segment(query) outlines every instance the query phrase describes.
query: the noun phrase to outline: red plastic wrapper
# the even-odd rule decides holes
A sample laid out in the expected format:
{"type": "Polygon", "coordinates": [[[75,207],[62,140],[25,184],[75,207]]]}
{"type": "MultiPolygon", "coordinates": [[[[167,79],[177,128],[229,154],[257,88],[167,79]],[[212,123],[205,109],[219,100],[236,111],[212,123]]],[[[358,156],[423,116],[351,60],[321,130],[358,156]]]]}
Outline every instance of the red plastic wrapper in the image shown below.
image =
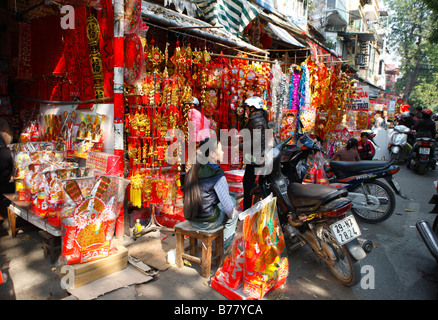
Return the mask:
{"type": "Polygon", "coordinates": [[[61,214],[62,237],[61,254],[63,260],[68,264],[83,263],[103,258],[117,251],[113,245],[112,240],[114,234],[116,219],[124,200],[125,188],[130,181],[119,177],[107,176],[88,177],[87,178],[69,179],[63,181],[63,187],[66,194],[66,199],[61,214]]]}

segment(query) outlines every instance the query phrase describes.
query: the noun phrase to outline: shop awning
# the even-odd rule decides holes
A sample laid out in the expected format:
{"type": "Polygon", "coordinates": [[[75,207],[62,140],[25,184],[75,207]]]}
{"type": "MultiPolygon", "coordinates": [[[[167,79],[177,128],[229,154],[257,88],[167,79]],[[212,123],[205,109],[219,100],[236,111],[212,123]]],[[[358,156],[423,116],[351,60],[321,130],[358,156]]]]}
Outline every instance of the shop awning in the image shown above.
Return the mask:
{"type": "Polygon", "coordinates": [[[229,32],[238,36],[242,33],[245,28],[263,9],[260,7],[246,0],[191,0],[196,3],[199,9],[203,14],[203,18],[209,23],[213,25],[221,25],[229,32]]]}
{"type": "Polygon", "coordinates": [[[268,28],[276,35],[279,40],[293,45],[299,47],[304,48],[307,47],[303,45],[287,31],[284,29],[275,25],[270,22],[268,22],[268,28]]]}
{"type": "Polygon", "coordinates": [[[301,37],[305,38],[305,30],[302,29],[292,22],[288,20],[288,21],[284,20],[273,14],[264,12],[261,12],[259,16],[264,20],[270,22],[275,25],[293,33],[299,37],[301,37]]]}
{"type": "Polygon", "coordinates": [[[254,46],[240,39],[223,28],[213,28],[209,29],[212,25],[201,20],[184,15],[170,9],[144,1],[142,1],[142,16],[151,22],[155,22],[166,26],[173,27],[194,28],[189,31],[195,35],[199,36],[203,38],[205,37],[233,47],[246,49],[249,51],[265,54],[269,54],[267,51],[254,46]]]}

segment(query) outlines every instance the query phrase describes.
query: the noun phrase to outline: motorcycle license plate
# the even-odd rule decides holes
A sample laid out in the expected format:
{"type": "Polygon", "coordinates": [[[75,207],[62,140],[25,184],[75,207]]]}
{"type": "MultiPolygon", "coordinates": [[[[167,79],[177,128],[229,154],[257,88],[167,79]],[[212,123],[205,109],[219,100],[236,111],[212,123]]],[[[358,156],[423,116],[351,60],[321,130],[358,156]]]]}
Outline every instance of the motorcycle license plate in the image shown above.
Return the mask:
{"type": "Polygon", "coordinates": [[[349,215],[343,219],[334,223],[330,225],[331,230],[339,245],[343,245],[360,236],[361,232],[359,227],[353,215],[349,215]]]}
{"type": "Polygon", "coordinates": [[[429,155],[430,151],[430,149],[428,148],[419,148],[419,152],[420,154],[424,154],[429,155]]]}

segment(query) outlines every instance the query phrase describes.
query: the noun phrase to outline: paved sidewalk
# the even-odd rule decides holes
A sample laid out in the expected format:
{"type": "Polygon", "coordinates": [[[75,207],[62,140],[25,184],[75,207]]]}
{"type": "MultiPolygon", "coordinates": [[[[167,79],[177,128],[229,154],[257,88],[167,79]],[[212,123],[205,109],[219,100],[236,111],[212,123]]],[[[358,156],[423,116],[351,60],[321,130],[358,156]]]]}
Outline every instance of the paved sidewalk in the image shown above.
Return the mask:
{"type": "MultiPolygon", "coordinates": [[[[6,219],[0,227],[0,270],[8,277],[5,283],[0,285],[0,300],[44,300],[77,299],[61,287],[61,279],[58,273],[60,269],[58,263],[52,264],[49,257],[44,258],[42,246],[42,240],[38,233],[39,229],[23,221],[24,231],[19,232],[16,238],[12,238],[8,233],[6,219]]],[[[128,286],[105,294],[96,299],[101,300],[198,300],[224,300],[224,297],[209,286],[210,280],[200,276],[200,268],[194,262],[190,267],[186,266],[182,268],[172,267],[164,271],[160,271],[152,276],[154,280],[141,284],[128,286]]],[[[133,243],[131,238],[126,237],[122,240],[116,240],[129,249],[129,245],[133,243]]],[[[213,267],[213,272],[217,269],[213,267]]],[[[167,237],[175,237],[171,235],[167,237]]]]}

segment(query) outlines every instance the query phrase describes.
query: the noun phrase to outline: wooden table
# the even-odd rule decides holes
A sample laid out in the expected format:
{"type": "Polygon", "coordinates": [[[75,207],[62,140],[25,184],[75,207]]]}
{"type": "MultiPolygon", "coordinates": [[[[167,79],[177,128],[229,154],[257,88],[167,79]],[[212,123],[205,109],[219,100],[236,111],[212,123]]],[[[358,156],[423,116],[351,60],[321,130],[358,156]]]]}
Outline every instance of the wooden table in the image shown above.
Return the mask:
{"type": "Polygon", "coordinates": [[[47,218],[43,218],[39,216],[34,214],[30,206],[27,202],[18,200],[18,194],[5,194],[4,196],[12,202],[8,207],[8,214],[9,226],[12,236],[12,237],[16,237],[17,232],[21,229],[16,227],[16,217],[18,216],[34,225],[52,235],[56,237],[61,237],[61,228],[50,225],[47,218]]]}

